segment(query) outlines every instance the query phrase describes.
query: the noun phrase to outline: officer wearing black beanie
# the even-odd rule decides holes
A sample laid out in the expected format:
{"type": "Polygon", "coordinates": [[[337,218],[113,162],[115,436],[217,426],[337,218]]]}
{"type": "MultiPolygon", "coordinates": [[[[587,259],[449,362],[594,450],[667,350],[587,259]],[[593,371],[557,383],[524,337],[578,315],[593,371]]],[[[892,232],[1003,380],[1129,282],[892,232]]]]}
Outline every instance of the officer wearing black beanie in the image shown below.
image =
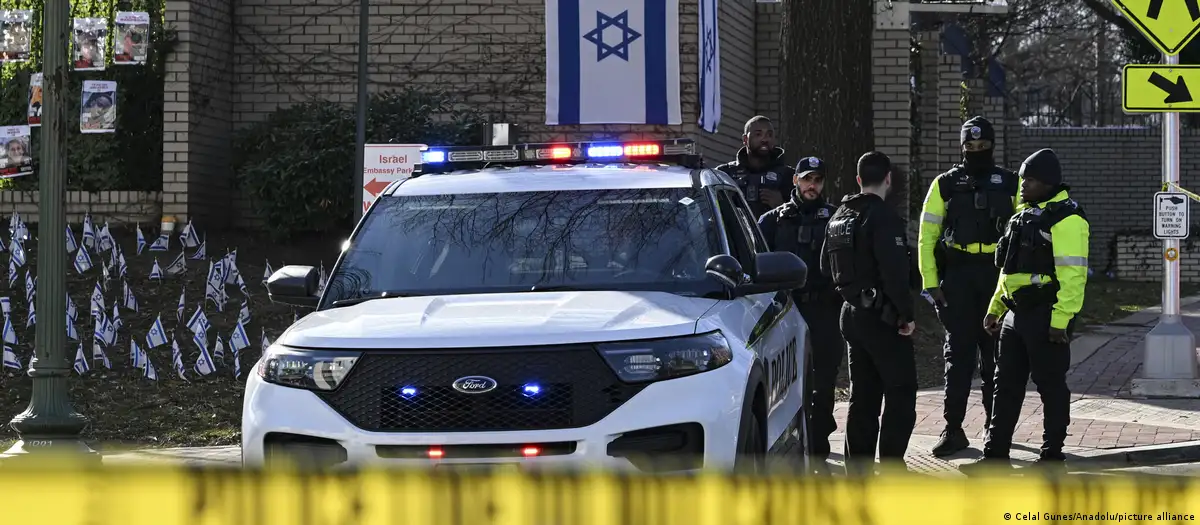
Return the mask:
{"type": "Polygon", "coordinates": [[[922,286],[934,300],[936,311],[946,331],[944,347],[945,372],[944,427],[941,438],[931,451],[937,456],[947,456],[966,449],[970,443],[962,428],[977,363],[983,384],[983,403],[989,418],[992,403],[995,339],[980,327],[979,319],[984,315],[995,288],[998,272],[994,264],[994,251],[1005,225],[1016,209],[1019,178],[1013,172],[994,165],[994,133],[993,125],[984,117],[974,117],[963,124],[960,131],[962,162],[933,181],[924,203],[918,242],[922,286]]]}
{"type": "Polygon", "coordinates": [[[982,461],[963,468],[968,474],[990,465],[1010,467],[1009,456],[1014,430],[1021,411],[1028,380],[1032,377],[1043,404],[1044,434],[1038,464],[1061,468],[1065,459],[1063,449],[1069,423],[1070,393],[1066,379],[1070,361],[1070,344],[1076,316],[1082,307],[1088,275],[1089,224],[1081,206],[1070,198],[1058,157],[1053,150],[1043,149],[1028,157],[1020,169],[1022,210],[1010,220],[996,250],[996,264],[1002,268],[996,292],[983,322],[983,329],[999,336],[994,406],[982,461]]]}

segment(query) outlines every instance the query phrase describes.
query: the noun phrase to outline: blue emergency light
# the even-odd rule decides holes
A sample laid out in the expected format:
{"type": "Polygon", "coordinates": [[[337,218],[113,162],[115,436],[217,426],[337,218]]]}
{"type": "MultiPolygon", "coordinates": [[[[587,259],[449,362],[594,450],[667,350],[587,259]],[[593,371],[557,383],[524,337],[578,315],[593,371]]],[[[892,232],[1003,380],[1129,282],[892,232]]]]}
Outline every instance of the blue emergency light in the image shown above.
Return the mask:
{"type": "Polygon", "coordinates": [[[694,141],[690,139],[617,142],[613,141],[524,144],[490,146],[435,147],[422,152],[421,174],[497,166],[607,163],[672,163],[699,168],[699,159],[694,141]]]}

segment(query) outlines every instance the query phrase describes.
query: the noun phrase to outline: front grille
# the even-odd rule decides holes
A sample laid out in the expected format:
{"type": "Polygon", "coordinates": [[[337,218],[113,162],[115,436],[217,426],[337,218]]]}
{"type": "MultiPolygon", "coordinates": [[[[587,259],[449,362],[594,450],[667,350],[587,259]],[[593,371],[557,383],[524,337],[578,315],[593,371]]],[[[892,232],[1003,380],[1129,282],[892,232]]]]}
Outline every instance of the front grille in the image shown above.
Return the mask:
{"type": "Polygon", "coordinates": [[[345,381],[336,391],[317,393],[332,408],[357,427],[369,431],[398,432],[440,432],[538,430],[582,427],[595,423],[619,407],[645,386],[623,384],[595,349],[586,345],[555,347],[480,349],[400,350],[367,352],[361,357],[345,381]],[[469,376],[486,376],[497,381],[497,387],[489,392],[478,394],[462,394],[451,386],[456,380],[469,376]],[[523,387],[534,383],[541,389],[537,395],[526,396],[523,387]],[[412,387],[416,392],[406,396],[400,391],[412,387]]]}

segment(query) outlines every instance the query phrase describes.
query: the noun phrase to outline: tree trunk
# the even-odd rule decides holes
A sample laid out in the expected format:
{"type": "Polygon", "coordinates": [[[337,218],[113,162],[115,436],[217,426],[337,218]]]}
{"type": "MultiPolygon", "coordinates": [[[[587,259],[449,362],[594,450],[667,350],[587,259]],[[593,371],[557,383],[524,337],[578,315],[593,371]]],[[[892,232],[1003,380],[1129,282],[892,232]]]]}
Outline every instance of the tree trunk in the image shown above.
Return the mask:
{"type": "Polygon", "coordinates": [[[871,76],[874,23],[874,0],[783,0],[781,42],[781,122],[776,124],[781,133],[781,143],[788,151],[788,158],[794,162],[806,156],[816,156],[829,164],[826,197],[835,203],[844,195],[858,192],[855,174],[857,158],[873,149],[873,117],[871,76]]]}

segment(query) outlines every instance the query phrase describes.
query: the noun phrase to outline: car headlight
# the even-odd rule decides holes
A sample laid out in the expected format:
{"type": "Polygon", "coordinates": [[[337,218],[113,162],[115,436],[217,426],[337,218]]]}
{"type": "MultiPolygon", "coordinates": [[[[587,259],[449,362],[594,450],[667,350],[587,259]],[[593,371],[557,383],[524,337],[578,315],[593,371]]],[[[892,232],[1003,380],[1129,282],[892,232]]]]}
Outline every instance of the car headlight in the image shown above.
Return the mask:
{"type": "Polygon", "coordinates": [[[283,386],[313,390],[329,391],[337,388],[349,373],[361,354],[357,353],[289,349],[273,344],[259,362],[258,374],[264,381],[283,386]]]}
{"type": "Polygon", "coordinates": [[[622,381],[629,383],[643,383],[676,378],[709,371],[720,367],[732,361],[732,353],[725,338],[717,331],[708,334],[678,338],[608,343],[598,345],[600,352],[622,381]]]}

